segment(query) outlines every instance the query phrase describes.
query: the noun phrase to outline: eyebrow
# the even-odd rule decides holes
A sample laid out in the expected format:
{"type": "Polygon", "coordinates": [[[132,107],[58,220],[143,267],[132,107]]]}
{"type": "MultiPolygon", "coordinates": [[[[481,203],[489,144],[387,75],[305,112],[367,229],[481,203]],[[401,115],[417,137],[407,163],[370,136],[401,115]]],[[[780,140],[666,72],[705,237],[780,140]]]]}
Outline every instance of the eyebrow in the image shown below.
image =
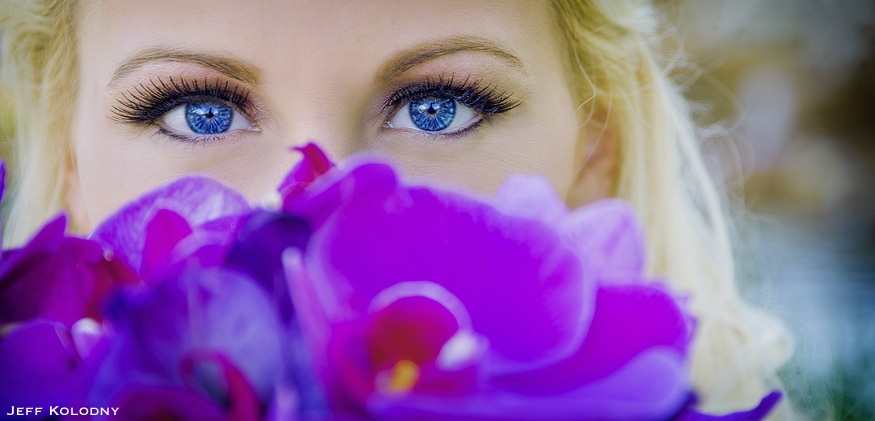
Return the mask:
{"type": "Polygon", "coordinates": [[[505,62],[510,66],[526,74],[526,70],[521,60],[506,48],[490,40],[473,36],[458,36],[425,43],[404,50],[394,55],[387,62],[377,73],[379,80],[384,83],[394,79],[412,68],[430,61],[449,55],[466,52],[484,53],[495,57],[505,62]]]}
{"type": "Polygon", "coordinates": [[[218,54],[194,52],[181,49],[159,47],[143,50],[127,59],[118,66],[114,72],[108,85],[111,86],[119,80],[145,64],[153,62],[176,62],[196,64],[216,71],[228,77],[249,84],[258,84],[261,75],[259,70],[254,66],[242,60],[218,54]]]}

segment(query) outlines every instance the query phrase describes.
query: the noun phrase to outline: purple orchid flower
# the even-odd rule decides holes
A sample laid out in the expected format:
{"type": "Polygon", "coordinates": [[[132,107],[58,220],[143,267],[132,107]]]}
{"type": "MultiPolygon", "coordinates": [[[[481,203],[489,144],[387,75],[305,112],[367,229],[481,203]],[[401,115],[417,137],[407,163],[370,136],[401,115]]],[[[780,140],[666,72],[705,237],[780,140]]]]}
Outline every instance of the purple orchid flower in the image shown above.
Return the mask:
{"type": "Polygon", "coordinates": [[[448,191],[400,185],[390,167],[368,162],[347,171],[333,170],[284,201],[284,210],[306,218],[316,228],[304,253],[290,248],[284,256],[290,289],[317,370],[324,380],[332,408],[382,419],[672,419],[691,397],[686,358],[694,324],[678,300],[660,282],[645,277],[642,232],[629,208],[619,200],[606,201],[570,212],[545,181],[531,177],[513,177],[491,204],[448,191]]]}
{"type": "MultiPolygon", "coordinates": [[[[137,282],[137,278],[124,262],[106,256],[101,246],[95,242],[65,235],[66,218],[62,215],[47,223],[28,243],[20,248],[3,251],[0,257],[0,361],[0,404],[20,406],[28,405],[74,403],[83,399],[95,364],[100,354],[98,350],[104,334],[100,323],[103,317],[102,307],[114,290],[123,285],[137,282]]],[[[0,163],[0,193],[2,198],[5,167],[0,163]]]]}
{"type": "MultiPolygon", "coordinates": [[[[325,407],[307,371],[280,255],[288,248],[304,249],[311,230],[305,221],[280,212],[250,208],[242,196],[219,183],[200,177],[185,177],[134,200],[100,225],[91,237],[137,267],[146,287],[127,289],[118,294],[108,311],[112,332],[108,352],[98,371],[89,401],[129,408],[153,408],[148,414],[186,418],[192,409],[184,404],[189,398],[216,413],[235,419],[257,419],[265,412],[283,418],[325,407]],[[294,396],[294,404],[283,404],[282,396],[294,396]]],[[[317,174],[298,165],[283,183],[304,188],[317,174]]]]}
{"type": "Polygon", "coordinates": [[[184,396],[198,396],[197,400],[210,402],[214,410],[237,419],[258,419],[264,402],[268,402],[283,373],[282,341],[286,338],[269,296],[256,282],[242,273],[219,266],[204,267],[193,261],[178,267],[176,273],[164,272],[165,278],[154,280],[146,288],[127,288],[115,297],[108,310],[108,318],[112,331],[107,353],[99,368],[88,400],[103,405],[139,407],[147,403],[165,413],[186,413],[184,396]]]}
{"type": "Polygon", "coordinates": [[[93,232],[89,238],[102,244],[114,254],[127,261],[144,278],[148,279],[152,270],[165,267],[194,255],[208,261],[221,259],[235,238],[237,230],[252,210],[242,195],[214,180],[196,176],[181,178],[148,193],[129,203],[104,221],[93,232]]]}
{"type": "Polygon", "coordinates": [[[88,240],[66,237],[63,217],[47,224],[26,246],[0,254],[0,404],[91,404],[119,406],[127,418],[222,418],[239,420],[347,417],[438,419],[599,419],[756,420],[766,416],[781,395],[771,394],[754,410],[718,417],[693,410],[686,360],[694,323],[682,304],[660,281],[646,277],[644,238],[633,213],[622,201],[607,200],[571,212],[543,178],[513,176],[490,202],[449,191],[402,185],[390,166],[366,161],[340,170],[312,143],[300,149],[305,158],[282,181],[270,209],[252,209],[238,192],[203,177],[184,177],[134,200],[101,224],[88,240]],[[324,388],[334,413],[325,413],[324,388]]]}
{"type": "Polygon", "coordinates": [[[302,159],[288,174],[278,188],[277,192],[282,199],[282,208],[286,210],[287,202],[291,201],[306,190],[308,186],[330,170],[336,166],[317,145],[313,143],[308,143],[302,147],[292,148],[302,153],[302,159]]]}
{"type": "MultiPolygon", "coordinates": [[[[176,272],[176,266],[196,260],[203,266],[225,266],[247,273],[263,285],[276,300],[286,322],[292,317],[280,256],[287,247],[303,248],[306,244],[310,229],[306,222],[283,213],[262,209],[253,209],[239,193],[213,180],[195,175],[178,179],[127,204],[97,227],[90,237],[131,264],[145,281],[162,278],[162,271],[176,272]]],[[[302,189],[319,174],[310,168],[313,160],[306,160],[292,170],[279,189],[290,194],[296,189],[302,189]]]]}

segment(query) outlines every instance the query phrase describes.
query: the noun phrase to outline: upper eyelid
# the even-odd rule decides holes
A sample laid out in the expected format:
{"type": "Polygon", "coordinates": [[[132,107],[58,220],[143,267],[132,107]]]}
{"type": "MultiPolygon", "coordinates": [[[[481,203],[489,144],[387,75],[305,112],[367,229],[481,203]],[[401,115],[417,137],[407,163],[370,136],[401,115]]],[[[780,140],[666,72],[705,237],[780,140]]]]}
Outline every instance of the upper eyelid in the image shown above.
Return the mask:
{"type": "Polygon", "coordinates": [[[384,109],[397,109],[402,102],[429,95],[446,95],[463,104],[472,108],[481,113],[488,115],[509,111],[521,105],[523,101],[510,93],[499,91],[497,85],[487,84],[483,85],[481,79],[472,80],[469,76],[462,83],[454,82],[455,76],[450,76],[447,80],[441,74],[436,81],[428,78],[421,82],[407,85],[398,89],[383,102],[384,109]],[[489,102],[493,103],[491,109],[485,109],[489,102]]]}
{"type": "Polygon", "coordinates": [[[246,88],[218,79],[193,79],[189,82],[182,78],[169,77],[166,82],[163,78],[151,79],[147,83],[138,83],[129,90],[120,92],[115,105],[111,106],[112,118],[118,121],[139,124],[151,124],[172,109],[181,104],[188,98],[211,97],[227,103],[250,119],[258,120],[260,116],[256,113],[249,97],[249,92],[246,88]]]}

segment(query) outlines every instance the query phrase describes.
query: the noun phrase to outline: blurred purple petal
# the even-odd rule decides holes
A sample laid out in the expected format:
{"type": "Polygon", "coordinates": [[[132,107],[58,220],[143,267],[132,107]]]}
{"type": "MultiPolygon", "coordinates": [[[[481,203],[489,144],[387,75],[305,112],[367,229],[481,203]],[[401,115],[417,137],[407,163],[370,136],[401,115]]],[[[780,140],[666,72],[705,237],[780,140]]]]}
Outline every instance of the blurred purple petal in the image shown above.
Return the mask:
{"type": "MultiPolygon", "coordinates": [[[[601,281],[609,280],[612,275],[627,275],[638,276],[643,275],[646,259],[646,250],[642,227],[633,211],[627,203],[617,199],[607,199],[585,206],[572,212],[557,228],[571,248],[582,258],[585,264],[596,269],[601,281]]],[[[619,277],[615,279],[630,279],[626,277],[619,277]]]]}
{"type": "Polygon", "coordinates": [[[542,177],[533,175],[512,175],[502,183],[491,202],[497,209],[509,215],[532,219],[540,220],[548,226],[558,226],[570,211],[567,205],[555,192],[552,185],[548,180],[542,177]]]}
{"type": "Polygon", "coordinates": [[[218,420],[225,419],[222,409],[214,403],[195,392],[184,388],[155,385],[130,385],[120,392],[117,398],[111,405],[118,408],[117,413],[127,420],[140,420],[144,421],[157,420],[218,420]]]}
{"type": "Polygon", "coordinates": [[[14,327],[0,339],[0,403],[6,407],[13,406],[39,406],[58,405],[77,402],[85,396],[88,378],[81,367],[81,362],[72,346],[72,341],[67,330],[59,323],[42,320],[34,320],[14,327]]]}
{"type": "Polygon", "coordinates": [[[753,409],[724,415],[710,415],[702,413],[690,407],[685,408],[672,420],[677,421],[757,421],[765,419],[780,400],[782,396],[781,392],[777,391],[773,391],[762,399],[760,403],[753,409]]]}
{"type": "Polygon", "coordinates": [[[243,271],[259,282],[278,305],[281,317],[285,321],[292,319],[292,307],[282,263],[282,253],[289,248],[304,249],[310,234],[310,227],[304,220],[280,213],[265,211],[255,211],[238,233],[237,240],[230,249],[225,262],[226,266],[243,271]]]}
{"type": "Polygon", "coordinates": [[[141,272],[146,276],[155,267],[168,264],[174,247],[183,239],[192,233],[192,229],[184,218],[171,210],[163,209],[158,209],[147,225],[142,256],[142,267],[141,272]]]}
{"type": "MultiPolygon", "coordinates": [[[[663,347],[673,350],[679,359],[685,357],[692,332],[692,327],[688,318],[677,305],[672,296],[653,287],[642,285],[625,285],[621,286],[603,286],[598,290],[595,313],[585,341],[577,353],[567,360],[535,373],[506,376],[495,379],[493,383],[496,387],[524,394],[541,395],[559,394],[567,392],[577,384],[599,380],[620,369],[639,354],[655,347],[663,347]]],[[[673,373],[674,381],[681,382],[687,375],[684,370],[673,373]]]]}
{"type": "Polygon", "coordinates": [[[266,401],[274,384],[282,371],[281,328],[272,302],[255,282],[240,273],[219,267],[205,268],[195,265],[181,267],[181,272],[155,283],[149,290],[130,289],[119,296],[111,305],[111,319],[116,333],[111,350],[99,373],[95,399],[106,403],[125,384],[164,384],[179,387],[184,383],[178,367],[186,353],[199,349],[209,349],[223,354],[246,375],[260,398],[266,401]]]}
{"type": "Polygon", "coordinates": [[[325,154],[319,147],[312,143],[309,143],[302,147],[293,148],[302,153],[302,160],[288,173],[286,177],[277,189],[284,201],[288,200],[293,198],[301,192],[311,183],[331,169],[335,167],[334,163],[329,160],[325,154]]]}
{"type": "Polygon", "coordinates": [[[136,278],[127,266],[116,260],[106,258],[100,245],[89,240],[64,236],[65,218],[61,216],[44,227],[33,239],[20,249],[5,251],[0,266],[0,323],[27,320],[38,316],[61,322],[68,328],[84,316],[98,320],[102,319],[102,306],[106,298],[119,284],[135,282],[136,278]]]}
{"type": "Polygon", "coordinates": [[[610,376],[597,382],[579,383],[578,388],[562,393],[545,394],[540,396],[521,395],[499,390],[483,389],[478,393],[460,397],[447,397],[436,395],[414,394],[400,396],[374,395],[368,402],[369,412],[380,419],[412,419],[433,420],[456,419],[511,420],[531,420],[535,419],[584,421],[666,419],[676,412],[678,408],[687,398],[689,385],[685,380],[677,381],[676,373],[684,369],[682,361],[676,354],[655,349],[647,352],[625,365],[610,376]]]}
{"type": "Polygon", "coordinates": [[[227,402],[227,411],[230,419],[243,421],[248,420],[254,421],[258,419],[261,411],[259,401],[244,374],[223,354],[215,351],[195,350],[186,354],[180,361],[180,369],[188,387],[194,389],[200,386],[195,376],[196,367],[205,363],[214,365],[221,379],[222,393],[220,397],[227,402]]]}
{"type": "Polygon", "coordinates": [[[115,254],[127,260],[135,269],[140,270],[142,263],[142,254],[145,245],[147,225],[158,211],[162,209],[172,211],[183,217],[190,227],[195,227],[226,216],[245,214],[251,209],[242,195],[214,180],[201,177],[185,177],[172,182],[148,193],[123,207],[100,224],[91,235],[92,239],[102,244],[115,254]]]}
{"type": "Polygon", "coordinates": [[[378,201],[394,193],[398,184],[398,179],[393,169],[388,165],[377,163],[364,163],[346,172],[339,171],[331,171],[310,184],[308,188],[293,196],[287,197],[282,207],[284,212],[306,219],[314,230],[319,228],[339,207],[353,200],[364,198],[374,201],[378,201]]]}
{"type": "MultiPolygon", "coordinates": [[[[339,216],[329,220],[313,237],[305,263],[312,281],[327,284],[338,303],[348,303],[354,313],[363,314],[368,303],[382,290],[397,283],[425,280],[440,284],[463,302],[470,313],[474,331],[489,337],[496,359],[489,368],[498,372],[521,366],[532,368],[569,356],[580,345],[591,315],[595,282],[581,282],[583,275],[578,259],[563,246],[558,236],[541,222],[504,216],[489,205],[449,193],[418,189],[398,189],[394,194],[374,196],[362,194],[350,199],[337,211],[339,216]],[[498,312],[494,310],[513,308],[513,312],[498,312]]],[[[340,304],[322,303],[329,308],[335,308],[340,304]]]]}

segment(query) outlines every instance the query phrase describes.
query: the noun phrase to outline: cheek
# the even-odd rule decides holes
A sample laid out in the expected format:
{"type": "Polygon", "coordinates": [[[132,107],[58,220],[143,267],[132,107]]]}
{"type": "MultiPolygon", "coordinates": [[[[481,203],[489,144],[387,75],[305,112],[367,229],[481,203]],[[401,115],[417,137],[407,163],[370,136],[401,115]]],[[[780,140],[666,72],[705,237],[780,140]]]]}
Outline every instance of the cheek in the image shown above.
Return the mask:
{"type": "Polygon", "coordinates": [[[420,143],[416,145],[405,144],[388,147],[383,153],[393,158],[400,167],[405,177],[411,179],[433,179],[446,181],[488,194],[494,193],[504,180],[512,174],[536,174],[548,177],[559,195],[564,197],[574,178],[577,147],[577,137],[576,120],[571,113],[546,112],[539,108],[510,116],[468,139],[454,143],[438,141],[420,143]]]}

